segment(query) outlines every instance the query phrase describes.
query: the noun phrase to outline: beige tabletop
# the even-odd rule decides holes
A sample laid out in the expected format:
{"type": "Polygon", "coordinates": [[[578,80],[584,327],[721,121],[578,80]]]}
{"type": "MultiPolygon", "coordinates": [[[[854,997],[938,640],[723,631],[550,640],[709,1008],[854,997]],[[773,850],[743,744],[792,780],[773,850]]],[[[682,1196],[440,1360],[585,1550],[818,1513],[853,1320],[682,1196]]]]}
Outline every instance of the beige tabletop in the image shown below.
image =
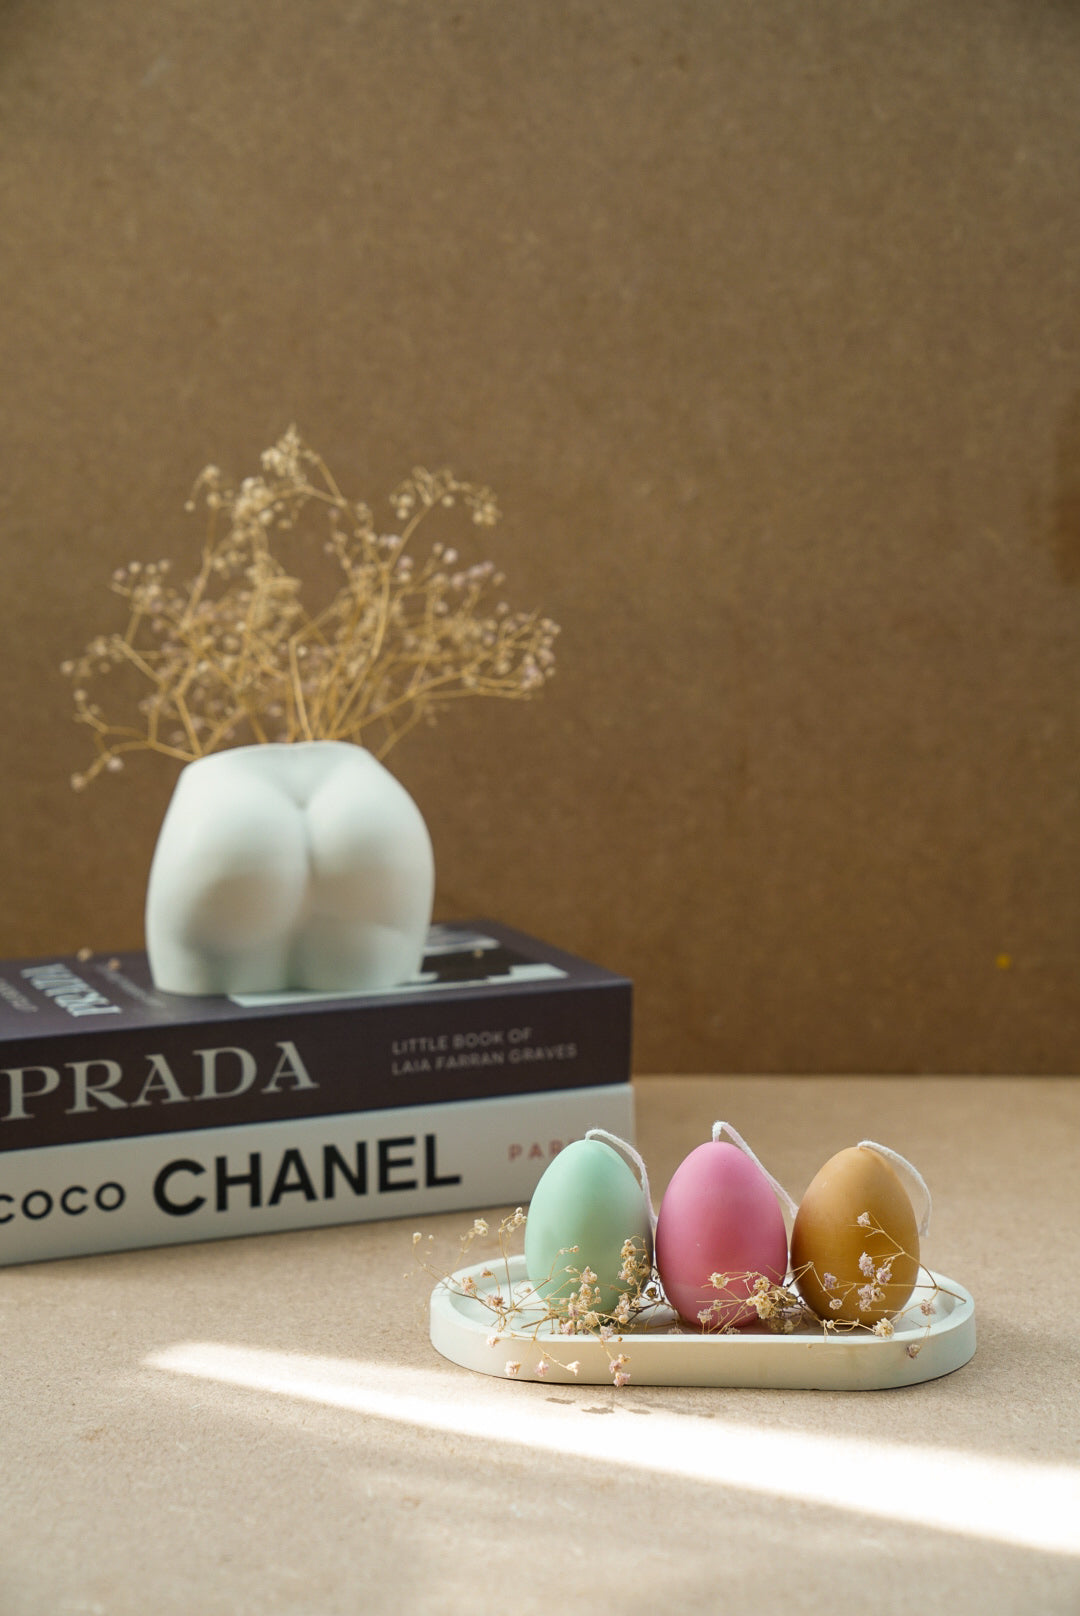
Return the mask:
{"type": "MultiPolygon", "coordinates": [[[[428,1338],[429,1279],[413,1270],[412,1223],[390,1222],[64,1261],[0,1271],[4,1351],[0,1477],[0,1616],[317,1616],[380,1611],[712,1611],[750,1600],[757,1611],[1080,1612],[1080,1359],[1071,1312],[1080,1207],[1080,1083],[1066,1079],[638,1079],[638,1136],[657,1200],[675,1167],[721,1117],[733,1123],[796,1197],[832,1152],[868,1136],[894,1147],[920,1166],[935,1196],[925,1259],[975,1294],[979,1345],[973,1361],[947,1377],[897,1391],[846,1393],[518,1383],[463,1371],[436,1355],[428,1338]]],[[[420,1220],[449,1268],[470,1214],[420,1220]]]]}

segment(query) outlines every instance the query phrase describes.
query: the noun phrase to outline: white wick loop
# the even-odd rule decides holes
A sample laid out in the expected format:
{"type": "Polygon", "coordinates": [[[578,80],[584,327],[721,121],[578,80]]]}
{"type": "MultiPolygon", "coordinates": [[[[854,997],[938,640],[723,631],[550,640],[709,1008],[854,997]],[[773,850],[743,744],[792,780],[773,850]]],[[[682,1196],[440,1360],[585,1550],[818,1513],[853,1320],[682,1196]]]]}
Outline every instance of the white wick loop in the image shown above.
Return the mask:
{"type": "Polygon", "coordinates": [[[657,1215],[653,1207],[646,1165],[642,1157],[632,1144],[601,1128],[588,1129],[585,1135],[585,1139],[594,1139],[604,1142],[617,1149],[635,1165],[638,1171],[648,1213],[651,1233],[655,1238],[657,1215]]]}
{"type": "Polygon", "coordinates": [[[923,1177],[909,1160],[887,1147],[870,1140],[861,1140],[858,1147],[873,1150],[887,1160],[901,1171],[901,1176],[907,1176],[909,1185],[914,1184],[922,1203],[921,1215],[916,1207],[919,1237],[925,1236],[929,1229],[932,1206],[932,1201],[930,1191],[923,1177]]]}
{"type": "Polygon", "coordinates": [[[793,1219],[798,1211],[797,1204],[787,1191],[771,1173],[766,1169],[757,1156],[737,1131],[726,1121],[718,1121],[713,1123],[712,1134],[712,1142],[719,1142],[722,1135],[726,1132],[735,1145],[741,1150],[758,1166],[793,1219]]]}

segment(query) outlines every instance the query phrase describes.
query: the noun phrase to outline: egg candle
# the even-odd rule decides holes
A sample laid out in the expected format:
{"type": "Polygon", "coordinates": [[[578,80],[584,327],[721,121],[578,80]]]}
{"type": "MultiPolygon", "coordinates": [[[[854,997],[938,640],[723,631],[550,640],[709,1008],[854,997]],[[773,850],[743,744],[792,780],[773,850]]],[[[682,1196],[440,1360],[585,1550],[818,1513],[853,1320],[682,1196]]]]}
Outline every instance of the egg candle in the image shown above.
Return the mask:
{"type": "Polygon", "coordinates": [[[525,1232],[526,1267],[531,1285],[548,1301],[567,1300],[581,1287],[581,1274],[589,1269],[596,1275],[597,1311],[614,1313],[621,1295],[635,1288],[623,1276],[625,1242],[632,1240],[647,1277],[652,1268],[652,1219],[648,1196],[629,1165],[616,1150],[599,1138],[586,1138],[569,1143],[549,1164],[536,1187],[529,1207],[525,1232]]]}
{"type": "Polygon", "coordinates": [[[791,1258],[793,1278],[803,1301],[822,1319],[873,1325],[898,1313],[909,1300],[919,1272],[920,1240],[914,1209],[900,1176],[879,1151],[866,1142],[837,1153],[817,1172],[801,1201],[792,1231],[791,1258]]]}
{"type": "Polygon", "coordinates": [[[758,1317],[755,1306],[745,1302],[759,1274],[774,1286],[783,1283],[787,1265],[787,1237],[783,1214],[768,1175],[758,1162],[737,1145],[714,1138],[691,1152],[675,1172],[662,1199],[656,1231],[656,1265],[667,1300],[686,1323],[715,1329],[744,1324],[758,1317]],[[713,1274],[728,1276],[723,1291],[710,1283],[713,1274]]]}

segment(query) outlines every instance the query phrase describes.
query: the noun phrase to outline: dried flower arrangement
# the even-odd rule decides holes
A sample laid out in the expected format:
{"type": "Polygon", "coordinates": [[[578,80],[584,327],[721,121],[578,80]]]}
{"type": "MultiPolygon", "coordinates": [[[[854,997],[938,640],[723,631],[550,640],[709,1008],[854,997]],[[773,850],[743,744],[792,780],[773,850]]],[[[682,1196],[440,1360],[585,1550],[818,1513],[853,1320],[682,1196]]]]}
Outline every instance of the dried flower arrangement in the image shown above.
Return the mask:
{"type": "Polygon", "coordinates": [[[171,562],[130,563],[113,574],[111,587],[128,605],[126,630],[97,636],[61,670],[74,681],[75,719],[92,731],[97,755],[71,783],[80,790],[103,771],[118,771],[128,753],[149,750],[186,763],[221,749],[254,741],[341,740],[363,744],[380,759],[418,722],[434,722],[439,708],[468,695],[529,698],[553,675],[556,623],[536,612],[515,611],[499,597],[505,579],[490,560],[464,565],[454,549],[435,541],[425,559],[416,559],[410,547],[419,527],[434,512],[462,503],[478,526],[491,527],[500,515],[491,489],[459,480],[451,471],[415,469],[389,496],[398,531],[380,533],[370,507],[343,494],[326,464],[291,427],[261,458],[261,471],[233,487],[215,465],[202,470],[187,507],[206,506],[207,526],[200,567],[187,584],[173,585],[171,562]],[[322,519],[322,545],[343,579],[324,604],[311,610],[301,598],[301,584],[275,552],[274,539],[296,532],[307,542],[306,518],[322,519]],[[144,687],[134,724],[114,723],[87,691],[89,681],[124,668],[144,687]]]}
{"type": "MultiPolygon", "coordinates": [[[[690,1329],[670,1310],[658,1275],[634,1240],[625,1242],[620,1280],[626,1287],[613,1310],[604,1313],[598,1305],[595,1273],[566,1264],[567,1285],[553,1296],[530,1282],[512,1281],[510,1239],[526,1225],[527,1213],[520,1207],[500,1221],[495,1232],[500,1255],[492,1261],[502,1270],[501,1280],[489,1264],[481,1270],[481,1279],[494,1282],[485,1286],[460,1269],[475,1242],[490,1235],[487,1220],[478,1217],[460,1240],[457,1269],[448,1273],[421,1255],[420,1268],[443,1287],[491,1312],[493,1328],[487,1342],[492,1347],[505,1337],[518,1349],[525,1339],[538,1354],[533,1373],[543,1379],[555,1364],[575,1376],[581,1368],[578,1361],[564,1362],[551,1351],[551,1336],[590,1337],[606,1345],[611,1353],[608,1368],[615,1388],[630,1384],[630,1355],[620,1350],[628,1338],[655,1329],[683,1335],[690,1329]]],[[[717,1293],[717,1301],[697,1315],[702,1335],[746,1335],[747,1327],[724,1322],[735,1308],[753,1307],[757,1326],[771,1333],[813,1332],[831,1340],[858,1333],[888,1340],[895,1332],[890,1318],[866,1322],[857,1315],[871,1313],[884,1297],[894,1258],[881,1260],[864,1253],[859,1265],[865,1281],[852,1298],[831,1273],[820,1276],[821,1286],[833,1296],[829,1306],[836,1314],[852,1300],[855,1316],[822,1319],[806,1305],[798,1290],[799,1281],[813,1268],[809,1264],[789,1274],[782,1285],[759,1273],[712,1274],[708,1283],[717,1293]]],[[[930,1331],[940,1295],[954,1295],[928,1273],[927,1295],[913,1304],[927,1320],[925,1335],[930,1331]]],[[[870,1234],[888,1237],[867,1211],[856,1222],[870,1234]]],[[[523,1369],[521,1359],[510,1358],[505,1365],[505,1375],[515,1379],[523,1369]]],[[[917,1357],[922,1343],[914,1340],[905,1347],[908,1357],[917,1357]]],[[[413,1246],[419,1248],[425,1236],[414,1231],[413,1246]]],[[[579,1248],[571,1247],[559,1255],[572,1257],[579,1248]]]]}
{"type": "MultiPolygon", "coordinates": [[[[478,1303],[492,1314],[493,1329],[488,1342],[493,1345],[509,1332],[518,1343],[523,1334],[539,1352],[535,1371],[542,1379],[555,1363],[575,1376],[581,1367],[577,1361],[565,1363],[539,1342],[540,1334],[550,1334],[552,1327],[563,1337],[588,1335],[606,1344],[642,1325],[655,1310],[666,1305],[656,1286],[651,1262],[637,1240],[624,1241],[619,1281],[626,1286],[612,1312],[602,1310],[596,1274],[587,1267],[580,1269],[567,1264],[565,1282],[553,1291],[513,1282],[510,1270],[510,1236],[525,1227],[528,1216],[520,1206],[499,1222],[496,1232],[502,1280],[495,1286],[484,1288],[470,1275],[444,1274],[422,1256],[421,1269],[458,1294],[478,1303]]],[[[487,1220],[478,1217],[460,1240],[458,1263],[462,1264],[475,1240],[489,1236],[487,1220]]],[[[629,1383],[628,1356],[615,1351],[608,1366],[616,1387],[629,1383]]],[[[505,1373],[512,1378],[519,1374],[522,1362],[511,1359],[506,1362],[505,1373]]],[[[481,1280],[496,1280],[495,1270],[486,1266],[481,1272],[481,1280]]],[[[412,1238],[414,1248],[419,1247],[424,1237],[415,1231],[412,1238]]],[[[575,1246],[559,1254],[570,1256],[579,1250],[575,1246]]]]}
{"type": "MultiPolygon", "coordinates": [[[[886,1299],[886,1287],[891,1282],[893,1265],[904,1251],[866,1210],[857,1216],[856,1225],[891,1244],[893,1252],[882,1260],[863,1250],[858,1261],[863,1284],[843,1284],[831,1273],[818,1274],[815,1265],[808,1263],[792,1271],[784,1285],[776,1285],[760,1274],[712,1275],[709,1284],[720,1293],[717,1305],[698,1314],[703,1329],[709,1329],[726,1316],[725,1309],[744,1300],[744,1283],[750,1281],[751,1291],[747,1299],[768,1330],[790,1333],[800,1328],[820,1329],[825,1335],[835,1337],[863,1331],[885,1339],[894,1335],[894,1326],[889,1317],[876,1317],[872,1322],[859,1316],[878,1313],[886,1299]],[[838,1317],[822,1319],[808,1306],[799,1293],[800,1282],[812,1274],[829,1297],[829,1308],[838,1317]]],[[[937,1280],[931,1276],[930,1293],[915,1305],[929,1321],[937,1311],[936,1296],[945,1292],[937,1280]]],[[[910,1343],[905,1351],[914,1358],[920,1350],[920,1343],[910,1343]]],[[[735,1326],[721,1326],[721,1333],[733,1333],[735,1326]]]]}

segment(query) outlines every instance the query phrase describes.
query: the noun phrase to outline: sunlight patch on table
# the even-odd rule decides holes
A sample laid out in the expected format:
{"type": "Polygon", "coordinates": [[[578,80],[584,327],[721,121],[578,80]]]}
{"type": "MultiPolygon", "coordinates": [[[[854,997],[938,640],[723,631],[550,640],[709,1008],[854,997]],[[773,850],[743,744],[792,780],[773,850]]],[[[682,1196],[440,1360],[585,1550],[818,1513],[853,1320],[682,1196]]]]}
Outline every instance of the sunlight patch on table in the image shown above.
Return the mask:
{"type": "Polygon", "coordinates": [[[471,1377],[449,1379],[436,1371],[205,1343],[182,1343],[149,1356],[151,1368],[491,1442],[523,1446],[560,1456],[638,1469],[1046,1551],[1080,1556],[1080,1470],[1068,1466],[980,1456],[924,1445],[883,1443],[817,1433],[773,1430],[692,1415],[620,1410],[617,1393],[593,1389],[610,1400],[614,1417],[599,1421],[579,1405],[536,1401],[537,1387],[524,1388],[516,1406],[502,1392],[484,1397],[471,1377]]]}

